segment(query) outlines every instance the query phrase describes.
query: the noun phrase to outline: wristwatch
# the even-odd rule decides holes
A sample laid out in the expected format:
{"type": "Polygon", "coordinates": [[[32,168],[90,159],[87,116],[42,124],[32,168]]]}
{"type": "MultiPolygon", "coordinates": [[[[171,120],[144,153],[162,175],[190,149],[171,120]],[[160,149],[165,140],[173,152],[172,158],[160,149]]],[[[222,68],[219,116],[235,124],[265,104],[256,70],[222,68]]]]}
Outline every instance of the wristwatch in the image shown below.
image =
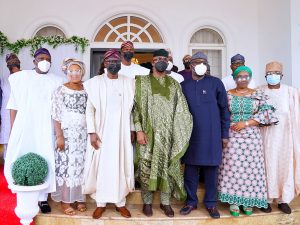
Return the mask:
{"type": "Polygon", "coordinates": [[[246,128],[247,127],[249,126],[249,122],[247,121],[245,121],[246,128]]]}

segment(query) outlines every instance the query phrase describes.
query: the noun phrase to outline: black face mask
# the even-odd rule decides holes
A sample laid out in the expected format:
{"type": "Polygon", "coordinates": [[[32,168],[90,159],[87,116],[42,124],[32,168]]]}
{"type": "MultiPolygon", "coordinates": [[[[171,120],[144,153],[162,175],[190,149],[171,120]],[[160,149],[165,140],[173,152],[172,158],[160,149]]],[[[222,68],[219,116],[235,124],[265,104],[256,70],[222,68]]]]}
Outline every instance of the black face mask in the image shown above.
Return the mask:
{"type": "Polygon", "coordinates": [[[167,69],[168,65],[168,63],[164,61],[157,61],[159,62],[155,63],[155,65],[154,65],[157,71],[159,72],[163,72],[167,69]]]}
{"type": "Polygon", "coordinates": [[[123,53],[123,58],[128,62],[130,62],[134,55],[134,53],[129,51],[123,53]]]}
{"type": "Polygon", "coordinates": [[[184,64],[185,69],[189,70],[190,68],[190,62],[186,62],[182,63],[184,64]]]}
{"type": "Polygon", "coordinates": [[[115,75],[120,71],[121,67],[121,62],[117,63],[110,63],[107,68],[108,72],[109,72],[114,75],[115,75]]]}

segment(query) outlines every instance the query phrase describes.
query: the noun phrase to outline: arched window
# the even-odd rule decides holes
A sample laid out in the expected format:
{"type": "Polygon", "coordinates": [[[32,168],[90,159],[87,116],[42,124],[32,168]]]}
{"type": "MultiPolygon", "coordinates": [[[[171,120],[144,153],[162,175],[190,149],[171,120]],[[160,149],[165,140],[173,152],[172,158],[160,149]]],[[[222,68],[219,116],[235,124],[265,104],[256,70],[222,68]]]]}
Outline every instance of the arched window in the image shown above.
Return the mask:
{"type": "Polygon", "coordinates": [[[44,36],[42,37],[57,36],[66,37],[66,36],[62,30],[54,26],[48,26],[44,27],[37,31],[35,35],[33,36],[44,36]]]}
{"type": "Polygon", "coordinates": [[[201,51],[205,53],[208,57],[208,62],[210,65],[211,74],[216,76],[222,79],[222,75],[225,76],[226,67],[225,60],[225,52],[226,48],[224,39],[220,33],[215,30],[211,28],[203,28],[194,33],[190,40],[189,48],[189,52],[192,54],[196,53],[197,51],[201,51]]]}
{"type": "Polygon", "coordinates": [[[99,30],[94,40],[96,42],[121,42],[129,40],[133,42],[146,43],[163,43],[163,39],[155,25],[143,18],[133,15],[122,15],[124,16],[119,16],[110,20],[103,25],[99,30]]]}

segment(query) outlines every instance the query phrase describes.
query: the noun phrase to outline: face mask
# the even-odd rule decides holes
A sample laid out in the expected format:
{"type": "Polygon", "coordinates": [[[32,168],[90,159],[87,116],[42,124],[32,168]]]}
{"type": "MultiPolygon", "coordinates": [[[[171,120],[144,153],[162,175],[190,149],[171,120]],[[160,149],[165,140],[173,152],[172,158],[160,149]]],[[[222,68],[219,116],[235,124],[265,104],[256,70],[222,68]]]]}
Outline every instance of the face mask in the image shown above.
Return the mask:
{"type": "Polygon", "coordinates": [[[45,73],[49,71],[51,64],[51,63],[46,60],[42,60],[44,61],[39,61],[38,64],[38,68],[41,72],[45,73]]]}
{"type": "Polygon", "coordinates": [[[173,64],[170,60],[168,63],[168,65],[166,69],[167,71],[171,71],[172,67],[173,69],[173,64]]]}
{"type": "Polygon", "coordinates": [[[108,66],[107,71],[114,75],[115,75],[120,71],[121,67],[121,62],[117,63],[110,63],[108,66]]]}
{"type": "Polygon", "coordinates": [[[134,55],[134,53],[129,51],[123,53],[125,54],[123,55],[124,59],[128,62],[130,62],[134,55]]]}
{"type": "Polygon", "coordinates": [[[267,75],[266,79],[268,84],[272,85],[276,85],[280,83],[281,77],[281,75],[275,74],[270,74],[272,75],[267,75]]]}
{"type": "Polygon", "coordinates": [[[185,68],[186,69],[190,69],[190,62],[185,62],[183,63],[185,68]]]}
{"type": "Polygon", "coordinates": [[[194,67],[194,71],[198,76],[202,76],[206,73],[207,69],[207,66],[202,63],[200,64],[199,64],[194,67]]]}
{"type": "Polygon", "coordinates": [[[164,61],[157,61],[159,62],[155,63],[155,67],[158,72],[163,72],[167,69],[168,65],[168,63],[164,61]]]}

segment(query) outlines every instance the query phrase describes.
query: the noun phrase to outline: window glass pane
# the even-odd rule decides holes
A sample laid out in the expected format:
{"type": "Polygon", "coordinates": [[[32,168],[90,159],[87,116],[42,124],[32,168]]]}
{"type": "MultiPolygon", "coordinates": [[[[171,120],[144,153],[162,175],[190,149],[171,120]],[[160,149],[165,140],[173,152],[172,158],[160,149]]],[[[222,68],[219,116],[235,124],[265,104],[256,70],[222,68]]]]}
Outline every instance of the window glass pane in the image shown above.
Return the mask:
{"type": "Polygon", "coordinates": [[[211,75],[218,77],[221,79],[222,77],[222,50],[216,50],[198,49],[192,49],[192,54],[194,54],[199,51],[201,51],[205,54],[206,54],[208,58],[208,62],[210,66],[211,75]]]}
{"type": "Polygon", "coordinates": [[[46,27],[45,27],[41,29],[37,32],[35,36],[42,36],[46,37],[53,36],[58,36],[65,37],[65,34],[58,28],[52,26],[48,26],[46,27]]]}
{"type": "Polygon", "coordinates": [[[190,41],[190,43],[201,43],[206,44],[204,43],[217,44],[222,44],[224,43],[222,38],[219,33],[213,30],[208,28],[204,28],[196,32],[192,37],[190,41]]]}

